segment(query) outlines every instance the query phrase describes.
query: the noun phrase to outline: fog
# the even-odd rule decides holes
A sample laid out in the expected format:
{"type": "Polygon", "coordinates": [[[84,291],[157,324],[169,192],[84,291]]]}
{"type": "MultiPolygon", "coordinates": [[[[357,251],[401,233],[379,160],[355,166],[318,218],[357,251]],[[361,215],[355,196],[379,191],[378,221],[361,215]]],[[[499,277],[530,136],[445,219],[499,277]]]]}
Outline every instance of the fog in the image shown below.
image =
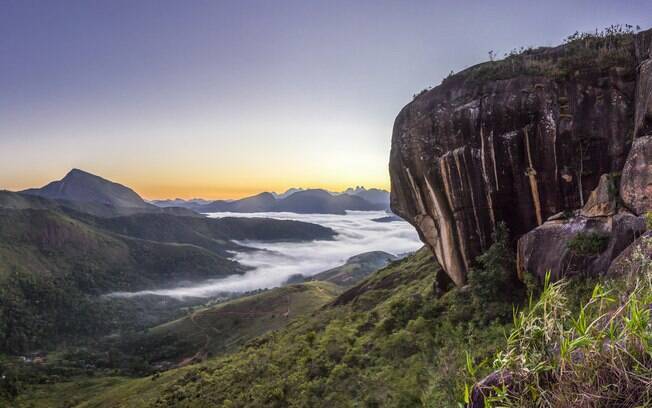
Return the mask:
{"type": "Polygon", "coordinates": [[[413,227],[404,221],[398,221],[383,223],[371,220],[388,215],[383,211],[350,211],[345,215],[278,213],[219,213],[207,214],[211,218],[228,217],[261,217],[309,222],[332,228],[338,234],[333,241],[289,242],[281,242],[237,241],[242,245],[262,250],[234,254],[233,259],[253,269],[242,275],[234,275],[226,278],[207,281],[200,284],[171,289],[113,293],[114,296],[159,295],[177,297],[208,297],[225,292],[241,292],[280,286],[291,276],[297,274],[310,276],[345,263],[349,257],[369,251],[384,251],[395,255],[399,255],[418,250],[422,245],[413,227]]]}

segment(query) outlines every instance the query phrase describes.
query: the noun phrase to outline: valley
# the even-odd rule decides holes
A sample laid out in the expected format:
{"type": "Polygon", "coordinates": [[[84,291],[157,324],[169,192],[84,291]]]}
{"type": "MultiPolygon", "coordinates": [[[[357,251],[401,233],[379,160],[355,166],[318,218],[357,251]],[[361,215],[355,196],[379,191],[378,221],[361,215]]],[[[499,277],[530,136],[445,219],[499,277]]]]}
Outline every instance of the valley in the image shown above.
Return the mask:
{"type": "Polygon", "coordinates": [[[291,212],[214,213],[207,216],[188,208],[147,205],[134,190],[75,168],[59,182],[20,193],[0,191],[0,285],[2,292],[0,307],[4,375],[16,375],[22,385],[20,394],[40,395],[34,382],[76,380],[90,369],[98,375],[110,375],[141,376],[200,363],[212,357],[231,353],[265,333],[281,329],[298,318],[311,315],[335,300],[338,295],[378,269],[422,246],[416,234],[405,222],[386,224],[373,221],[386,215],[385,211],[349,211],[343,214],[307,214],[291,212]]]}
{"type": "Polygon", "coordinates": [[[649,25],[650,3],[637,0],[622,4],[568,2],[460,4],[453,2],[165,2],[51,2],[38,1],[0,3],[0,80],[7,103],[0,104],[0,407],[17,408],[413,408],[652,408],[652,29],[633,23],[593,29],[595,22],[629,19],[649,25]],[[560,30],[577,30],[560,41],[560,30]]]}

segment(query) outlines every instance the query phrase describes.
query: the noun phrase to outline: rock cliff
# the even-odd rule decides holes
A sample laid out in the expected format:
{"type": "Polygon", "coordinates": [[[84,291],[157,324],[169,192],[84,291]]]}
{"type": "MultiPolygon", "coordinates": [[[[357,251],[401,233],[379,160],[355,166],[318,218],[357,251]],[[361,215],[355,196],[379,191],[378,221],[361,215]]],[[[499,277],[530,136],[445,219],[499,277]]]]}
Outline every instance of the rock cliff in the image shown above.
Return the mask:
{"type": "MultiPolygon", "coordinates": [[[[574,222],[586,225],[586,218],[601,217],[606,235],[612,233],[614,216],[629,220],[650,210],[651,171],[652,117],[652,30],[636,33],[610,32],[595,36],[581,35],[558,47],[527,50],[500,60],[477,65],[444,80],[441,85],[421,93],[399,113],[394,125],[390,160],[392,210],[414,225],[424,241],[456,284],[463,285],[475,258],[492,244],[491,236],[499,222],[506,222],[514,241],[541,225],[549,218],[577,218],[574,222]],[[593,191],[606,176],[616,177],[622,172],[621,183],[593,191]],[[607,197],[619,191],[622,198],[612,205],[607,197]]],[[[519,253],[527,252],[534,241],[541,245],[541,239],[528,239],[519,246],[519,253]]],[[[569,227],[570,238],[584,227],[569,227]]],[[[613,252],[618,252],[629,244],[620,242],[613,252]]],[[[539,230],[538,236],[552,236],[539,230]]],[[[608,255],[609,261],[619,254],[608,255]]]]}

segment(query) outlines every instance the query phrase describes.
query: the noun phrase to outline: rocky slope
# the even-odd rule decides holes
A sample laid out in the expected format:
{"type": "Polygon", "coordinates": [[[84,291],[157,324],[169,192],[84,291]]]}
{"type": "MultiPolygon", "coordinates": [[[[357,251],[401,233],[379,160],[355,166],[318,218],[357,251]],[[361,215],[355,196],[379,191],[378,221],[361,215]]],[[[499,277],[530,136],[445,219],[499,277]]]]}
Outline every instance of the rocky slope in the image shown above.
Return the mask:
{"type": "MultiPolygon", "coordinates": [[[[564,234],[535,231],[542,239],[525,238],[519,245],[521,270],[528,269],[532,251],[551,251],[559,236],[566,234],[566,243],[595,219],[610,239],[621,218],[632,224],[641,222],[631,220],[650,210],[652,143],[652,29],[637,34],[609,31],[600,35],[579,35],[557,48],[542,48],[512,55],[504,60],[477,65],[448,78],[439,86],[421,93],[399,113],[394,126],[390,164],[392,188],[392,210],[414,225],[446,271],[457,285],[465,284],[474,259],[492,243],[492,235],[498,223],[506,222],[514,241],[552,218],[571,218],[564,234]],[[591,194],[605,174],[616,177],[622,172],[620,185],[605,186],[608,195],[617,196],[615,208],[592,208],[591,194]],[[585,213],[569,213],[584,207],[585,213]]],[[[597,270],[603,273],[621,248],[615,248],[597,270]]],[[[622,248],[626,234],[615,234],[622,248]]],[[[562,273],[565,265],[560,265],[556,273],[562,273]]]]}

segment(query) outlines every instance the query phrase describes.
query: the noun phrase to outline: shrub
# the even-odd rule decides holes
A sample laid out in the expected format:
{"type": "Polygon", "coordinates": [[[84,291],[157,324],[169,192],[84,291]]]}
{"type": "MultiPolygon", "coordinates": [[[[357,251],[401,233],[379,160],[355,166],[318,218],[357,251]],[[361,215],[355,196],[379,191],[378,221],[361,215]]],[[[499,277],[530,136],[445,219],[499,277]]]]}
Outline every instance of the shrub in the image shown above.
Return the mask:
{"type": "Polygon", "coordinates": [[[493,365],[496,372],[508,374],[504,384],[485,393],[485,406],[518,407],[544,406],[549,407],[642,407],[652,405],[652,318],[649,305],[652,300],[652,262],[638,250],[630,257],[634,263],[627,280],[596,285],[589,300],[574,313],[569,305],[567,281],[550,283],[550,275],[546,277],[543,291],[538,301],[531,303],[528,309],[515,315],[514,328],[508,338],[506,349],[496,355],[493,365]]]}
{"type": "Polygon", "coordinates": [[[605,250],[609,241],[609,236],[600,233],[592,232],[587,233],[583,232],[580,232],[573,237],[568,243],[568,249],[572,251],[574,254],[582,256],[590,256],[599,254],[605,250]]]}
{"type": "Polygon", "coordinates": [[[635,61],[633,49],[634,35],[633,27],[629,25],[613,25],[602,30],[591,33],[577,32],[566,38],[564,47],[559,54],[547,53],[545,49],[538,49],[526,48],[514,49],[501,60],[494,60],[490,53],[490,61],[471,68],[463,73],[467,79],[473,82],[500,80],[511,78],[519,75],[540,76],[556,79],[563,79],[575,74],[575,72],[588,70],[602,72],[616,66],[629,67],[635,65],[635,61]]]}
{"type": "Polygon", "coordinates": [[[493,236],[494,242],[491,247],[476,259],[477,265],[469,271],[469,282],[476,320],[486,323],[499,316],[511,316],[511,302],[516,300],[513,294],[519,294],[521,285],[516,279],[515,267],[514,262],[515,257],[509,243],[509,233],[504,223],[499,223],[493,236]]]}

